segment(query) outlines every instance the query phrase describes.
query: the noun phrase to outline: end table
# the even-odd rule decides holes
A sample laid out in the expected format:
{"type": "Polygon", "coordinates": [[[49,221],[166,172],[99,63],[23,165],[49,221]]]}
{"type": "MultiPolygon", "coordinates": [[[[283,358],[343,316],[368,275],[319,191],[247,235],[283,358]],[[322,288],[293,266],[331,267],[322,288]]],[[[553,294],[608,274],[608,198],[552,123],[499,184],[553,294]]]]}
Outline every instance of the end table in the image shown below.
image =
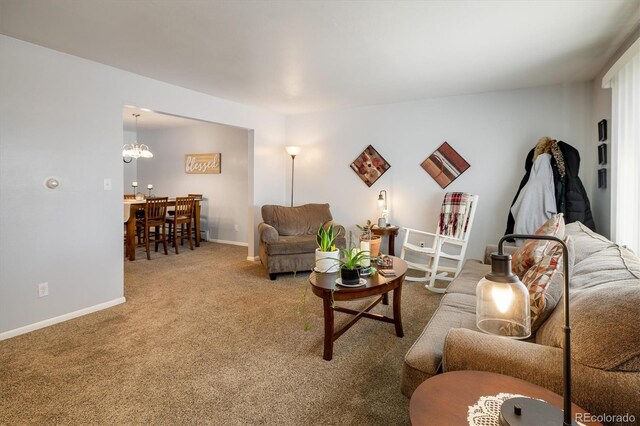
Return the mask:
{"type": "MultiPolygon", "coordinates": [[[[511,393],[544,400],[561,409],[563,405],[563,398],[549,390],[517,378],[495,373],[468,370],[448,372],[436,375],[423,382],[414,392],[410,401],[410,418],[412,426],[429,425],[468,425],[467,416],[469,407],[477,403],[481,396],[489,396],[501,393],[511,393]]],[[[573,419],[583,417],[586,411],[572,403],[573,419]]],[[[583,422],[586,426],[603,426],[599,423],[583,422]]]]}
{"type": "Polygon", "coordinates": [[[395,238],[399,232],[399,227],[395,226],[379,227],[376,226],[371,228],[371,232],[375,235],[381,236],[388,236],[388,255],[395,256],[395,238]]]}

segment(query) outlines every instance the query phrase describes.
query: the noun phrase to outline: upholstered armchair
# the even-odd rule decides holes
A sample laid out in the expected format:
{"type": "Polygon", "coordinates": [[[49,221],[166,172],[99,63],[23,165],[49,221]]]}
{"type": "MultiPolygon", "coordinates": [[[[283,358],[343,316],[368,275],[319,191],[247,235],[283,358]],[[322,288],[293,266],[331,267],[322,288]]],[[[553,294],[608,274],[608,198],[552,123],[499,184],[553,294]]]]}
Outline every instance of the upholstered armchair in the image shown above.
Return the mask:
{"type": "MultiPolygon", "coordinates": [[[[320,224],[327,228],[333,221],[329,204],[307,204],[295,207],[288,207],[276,205],[264,205],[261,210],[263,222],[258,225],[259,237],[259,254],[261,262],[267,269],[271,280],[275,280],[278,273],[304,271],[312,270],[315,262],[316,234],[320,224]]],[[[340,232],[335,245],[342,248],[346,246],[345,230],[343,226],[334,224],[334,232],[340,232]]]]}

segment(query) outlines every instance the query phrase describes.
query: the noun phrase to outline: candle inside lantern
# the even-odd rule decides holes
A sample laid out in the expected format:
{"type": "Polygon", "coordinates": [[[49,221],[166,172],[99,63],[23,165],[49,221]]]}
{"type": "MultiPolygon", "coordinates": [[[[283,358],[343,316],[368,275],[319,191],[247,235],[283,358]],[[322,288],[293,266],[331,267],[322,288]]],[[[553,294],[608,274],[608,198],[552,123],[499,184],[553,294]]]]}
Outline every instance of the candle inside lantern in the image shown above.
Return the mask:
{"type": "Polygon", "coordinates": [[[364,254],[367,256],[364,260],[363,258],[360,263],[363,268],[369,268],[370,266],[370,257],[369,259],[370,253],[370,242],[368,241],[360,241],[360,250],[367,253],[364,254]]]}
{"type": "Polygon", "coordinates": [[[139,182],[136,181],[132,182],[132,187],[138,187],[138,183],[139,182]]]}
{"type": "Polygon", "coordinates": [[[153,189],[153,185],[152,184],[148,184],[147,187],[149,189],[153,189]]]}

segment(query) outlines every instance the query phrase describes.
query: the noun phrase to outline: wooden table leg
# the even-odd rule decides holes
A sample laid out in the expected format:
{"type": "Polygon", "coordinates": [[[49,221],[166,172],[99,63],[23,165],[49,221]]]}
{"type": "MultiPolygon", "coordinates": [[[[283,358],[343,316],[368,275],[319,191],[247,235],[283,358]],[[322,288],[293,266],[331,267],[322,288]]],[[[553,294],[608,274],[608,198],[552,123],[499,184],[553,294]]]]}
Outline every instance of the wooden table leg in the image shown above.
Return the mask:
{"type": "Polygon", "coordinates": [[[136,226],[135,208],[132,208],[130,214],[129,219],[127,222],[127,253],[130,261],[135,261],[135,244],[136,226]]]}
{"type": "Polygon", "coordinates": [[[388,251],[390,256],[395,256],[395,239],[396,235],[395,233],[391,233],[388,237],[389,238],[388,243],[388,251]]]}
{"type": "Polygon", "coordinates": [[[397,288],[393,290],[393,315],[396,333],[399,338],[404,336],[401,317],[401,295],[402,283],[397,288]]]}
{"type": "Polygon", "coordinates": [[[382,303],[383,305],[387,305],[389,304],[388,297],[388,292],[382,295],[382,303]]]}
{"type": "Polygon", "coordinates": [[[333,339],[334,329],[334,312],[332,306],[332,302],[330,298],[323,298],[324,314],[324,348],[323,359],[329,361],[332,359],[333,347],[334,337],[333,339]]]}
{"type": "Polygon", "coordinates": [[[196,247],[200,247],[200,212],[201,208],[200,203],[199,201],[196,201],[195,212],[195,231],[196,235],[195,242],[196,247]]]}

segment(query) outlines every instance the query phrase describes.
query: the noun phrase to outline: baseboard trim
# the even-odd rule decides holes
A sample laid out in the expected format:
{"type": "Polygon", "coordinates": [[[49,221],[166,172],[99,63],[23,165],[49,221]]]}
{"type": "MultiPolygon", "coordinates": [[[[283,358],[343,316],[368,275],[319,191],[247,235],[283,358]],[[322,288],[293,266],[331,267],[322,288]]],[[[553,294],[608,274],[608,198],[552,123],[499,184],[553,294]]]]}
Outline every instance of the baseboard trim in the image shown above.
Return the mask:
{"type": "Polygon", "coordinates": [[[259,256],[253,256],[255,257],[249,256],[247,256],[247,261],[251,261],[253,262],[258,261],[260,260],[259,256]]]}
{"type": "Polygon", "coordinates": [[[107,302],[102,303],[85,308],[65,314],[45,320],[4,332],[0,333],[0,341],[24,334],[62,322],[82,316],[102,310],[120,304],[125,303],[125,297],[121,297],[107,302]]]}
{"type": "Polygon", "coordinates": [[[248,247],[248,243],[232,241],[215,239],[209,239],[206,241],[216,243],[234,245],[239,246],[248,247]]]}

